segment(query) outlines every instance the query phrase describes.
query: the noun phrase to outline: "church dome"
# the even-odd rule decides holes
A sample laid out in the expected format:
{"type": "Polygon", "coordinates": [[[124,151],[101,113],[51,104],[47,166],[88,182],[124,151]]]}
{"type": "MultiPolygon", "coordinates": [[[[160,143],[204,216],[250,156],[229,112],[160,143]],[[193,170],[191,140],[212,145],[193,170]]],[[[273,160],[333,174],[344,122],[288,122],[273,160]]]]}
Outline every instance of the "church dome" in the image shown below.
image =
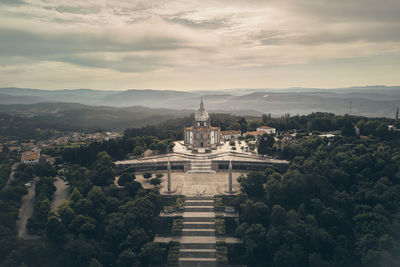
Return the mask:
{"type": "Polygon", "coordinates": [[[195,120],[198,121],[207,121],[209,118],[208,112],[205,110],[204,105],[202,99],[201,101],[199,110],[195,113],[195,120]]]}

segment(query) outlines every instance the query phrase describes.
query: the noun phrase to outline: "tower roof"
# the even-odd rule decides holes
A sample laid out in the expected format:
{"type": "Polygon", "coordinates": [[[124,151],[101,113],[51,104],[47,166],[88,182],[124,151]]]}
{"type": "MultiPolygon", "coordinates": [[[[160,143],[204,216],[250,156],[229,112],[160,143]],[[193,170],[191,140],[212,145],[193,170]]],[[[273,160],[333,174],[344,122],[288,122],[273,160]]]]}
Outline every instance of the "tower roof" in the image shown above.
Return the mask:
{"type": "Polygon", "coordinates": [[[196,121],[207,121],[209,118],[208,112],[205,110],[203,100],[201,99],[200,107],[198,111],[196,112],[195,117],[196,121]]]}

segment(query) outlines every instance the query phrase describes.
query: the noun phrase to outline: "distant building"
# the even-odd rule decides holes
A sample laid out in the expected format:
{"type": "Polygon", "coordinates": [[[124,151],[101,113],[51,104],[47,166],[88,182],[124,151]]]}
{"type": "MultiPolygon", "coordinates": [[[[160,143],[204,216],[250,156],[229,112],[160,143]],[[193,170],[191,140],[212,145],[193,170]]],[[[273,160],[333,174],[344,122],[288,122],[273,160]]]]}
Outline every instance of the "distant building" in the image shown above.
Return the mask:
{"type": "Polygon", "coordinates": [[[37,150],[33,151],[29,151],[23,152],[21,158],[21,162],[25,164],[32,165],[39,163],[40,157],[40,150],[37,150]]]}
{"type": "Polygon", "coordinates": [[[396,126],[392,125],[388,125],[388,131],[394,131],[399,132],[400,130],[400,128],[399,130],[396,126]]]}
{"type": "Polygon", "coordinates": [[[360,135],[360,130],[358,126],[356,125],[355,124],[354,128],[356,135],[360,135]]]}
{"type": "Polygon", "coordinates": [[[241,131],[239,130],[228,130],[226,131],[221,131],[220,134],[222,140],[230,140],[239,138],[241,135],[241,131]]]}
{"type": "Polygon", "coordinates": [[[252,131],[244,133],[244,136],[251,135],[256,137],[267,133],[264,131],[252,131]]]}
{"type": "Polygon", "coordinates": [[[289,141],[292,140],[295,135],[296,134],[293,135],[288,133],[284,133],[283,135],[283,139],[281,140],[285,141],[289,141]]]}
{"type": "Polygon", "coordinates": [[[258,131],[262,131],[268,134],[274,134],[276,133],[276,129],[272,127],[266,126],[260,126],[262,127],[258,127],[257,130],[258,131]]]}
{"type": "Polygon", "coordinates": [[[201,100],[200,106],[199,110],[195,114],[195,120],[193,126],[184,128],[184,144],[190,148],[214,148],[220,144],[220,128],[211,126],[210,118],[207,112],[204,107],[203,101],[201,100]]]}

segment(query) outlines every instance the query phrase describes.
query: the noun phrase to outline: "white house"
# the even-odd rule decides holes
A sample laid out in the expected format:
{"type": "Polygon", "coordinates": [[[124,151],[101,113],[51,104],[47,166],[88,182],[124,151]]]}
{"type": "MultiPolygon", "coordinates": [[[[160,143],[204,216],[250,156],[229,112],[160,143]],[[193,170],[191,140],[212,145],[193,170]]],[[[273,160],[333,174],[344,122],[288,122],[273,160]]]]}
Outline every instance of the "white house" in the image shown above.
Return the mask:
{"type": "Polygon", "coordinates": [[[272,127],[266,126],[261,126],[257,128],[257,131],[262,131],[268,134],[274,134],[276,133],[276,129],[272,127]]]}
{"type": "Polygon", "coordinates": [[[21,162],[25,164],[32,165],[39,163],[40,157],[40,150],[37,150],[33,151],[29,151],[23,152],[21,158],[21,162]]]}
{"type": "Polygon", "coordinates": [[[227,130],[225,131],[220,131],[221,139],[226,140],[224,141],[229,140],[236,139],[240,137],[241,135],[241,131],[239,130],[227,130]]]}

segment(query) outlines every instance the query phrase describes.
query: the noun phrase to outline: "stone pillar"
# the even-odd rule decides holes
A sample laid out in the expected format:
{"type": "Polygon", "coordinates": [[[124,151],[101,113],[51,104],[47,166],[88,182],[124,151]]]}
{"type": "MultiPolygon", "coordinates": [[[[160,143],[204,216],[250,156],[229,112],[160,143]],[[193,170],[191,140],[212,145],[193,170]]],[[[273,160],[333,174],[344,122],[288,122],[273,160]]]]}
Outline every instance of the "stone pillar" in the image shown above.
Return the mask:
{"type": "Polygon", "coordinates": [[[167,183],[168,192],[171,192],[171,168],[170,163],[168,160],[167,167],[168,174],[167,183]]]}
{"type": "Polygon", "coordinates": [[[230,192],[231,194],[232,190],[232,164],[230,160],[229,167],[229,185],[228,192],[230,192]]]}

